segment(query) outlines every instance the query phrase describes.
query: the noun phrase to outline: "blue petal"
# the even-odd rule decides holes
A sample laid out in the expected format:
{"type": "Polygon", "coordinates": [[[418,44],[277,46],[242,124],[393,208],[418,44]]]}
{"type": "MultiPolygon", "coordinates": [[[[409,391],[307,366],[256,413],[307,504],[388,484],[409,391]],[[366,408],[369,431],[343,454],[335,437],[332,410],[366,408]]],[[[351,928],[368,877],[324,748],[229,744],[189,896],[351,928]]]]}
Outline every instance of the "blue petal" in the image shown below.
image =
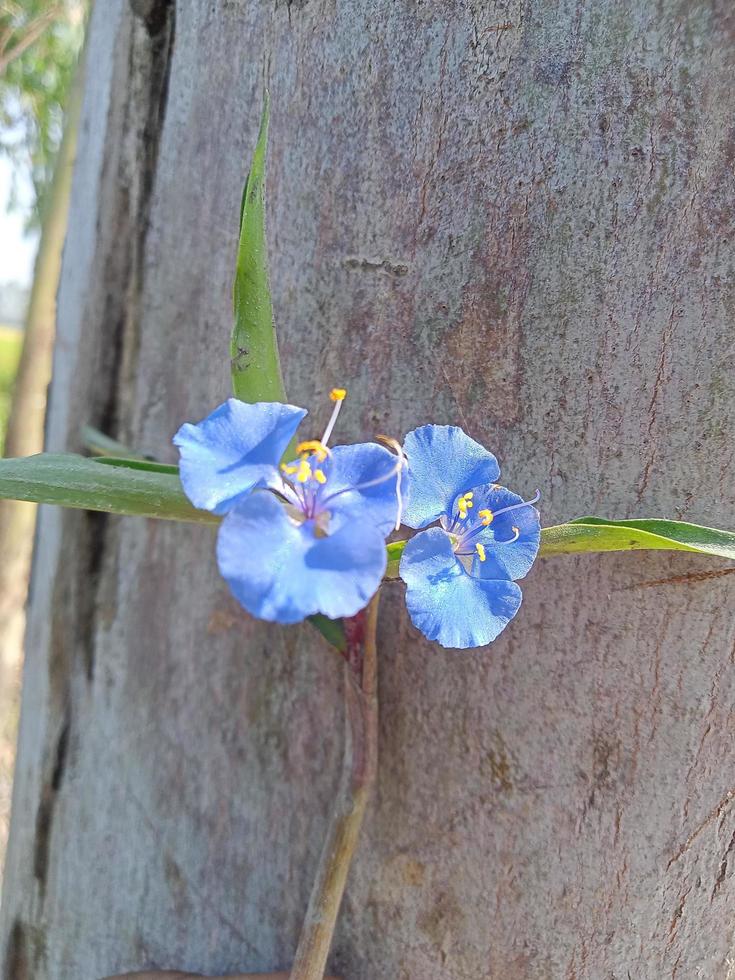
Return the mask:
{"type": "Polygon", "coordinates": [[[428,639],[436,641],[445,647],[468,648],[486,645],[496,638],[515,615],[521,603],[521,590],[515,583],[505,579],[479,579],[469,575],[454,554],[448,536],[441,528],[435,527],[421,532],[406,544],[400,566],[400,574],[407,586],[406,604],[413,623],[428,639]]]}
{"type": "MultiPolygon", "coordinates": [[[[490,525],[471,537],[472,546],[477,542],[483,543],[487,558],[486,562],[475,561],[473,572],[483,578],[497,578],[497,567],[501,569],[501,576],[515,580],[522,579],[529,571],[537,556],[540,543],[540,518],[535,506],[527,505],[501,515],[494,518],[490,525]],[[514,541],[514,526],[520,531],[518,539],[514,541]]],[[[473,508],[470,512],[475,521],[480,510],[488,509],[494,512],[506,507],[523,503],[523,498],[504,487],[474,487],[473,508]]]]}
{"type": "MultiPolygon", "coordinates": [[[[335,447],[321,466],[327,478],[327,482],[319,488],[318,507],[327,510],[331,515],[329,527],[333,531],[351,522],[358,521],[379,529],[386,536],[395,528],[398,508],[395,471],[398,458],[382,446],[373,443],[335,447]],[[373,481],[381,481],[361,489],[353,489],[373,481]]],[[[402,473],[401,480],[402,490],[405,477],[402,473]]]]}
{"type": "Polygon", "coordinates": [[[352,522],[326,537],[315,537],[313,521],[298,525],[288,517],[285,508],[271,493],[263,491],[255,493],[234,507],[224,519],[218,534],[217,555],[220,570],[235,597],[248,612],[259,618],[282,623],[294,623],[318,612],[332,618],[353,615],[365,607],[380,585],[387,564],[383,535],[374,527],[352,522]]]}
{"type": "Polygon", "coordinates": [[[208,417],[198,424],[185,423],[172,439],[180,452],[180,475],[183,488],[194,506],[219,514],[226,513],[237,499],[276,476],[279,463],[300,422],[307,413],[304,409],[278,403],[261,403],[249,404],[231,398],[214,410],[208,417]]]}
{"type": "Polygon", "coordinates": [[[495,456],[467,435],[461,428],[453,426],[426,425],[409,432],[404,443],[404,449],[408,457],[410,484],[407,502],[402,521],[410,527],[423,528],[449,511],[456,497],[480,484],[491,484],[497,480],[500,470],[495,456]]]}

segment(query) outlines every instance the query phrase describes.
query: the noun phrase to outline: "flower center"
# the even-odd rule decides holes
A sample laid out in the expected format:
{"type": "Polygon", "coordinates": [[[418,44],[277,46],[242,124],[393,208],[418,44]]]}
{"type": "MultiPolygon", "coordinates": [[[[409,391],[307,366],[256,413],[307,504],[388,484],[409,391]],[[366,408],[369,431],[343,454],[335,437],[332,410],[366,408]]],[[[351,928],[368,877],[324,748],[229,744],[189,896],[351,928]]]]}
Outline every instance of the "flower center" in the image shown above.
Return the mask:
{"type": "MultiPolygon", "coordinates": [[[[529,500],[512,504],[494,511],[488,508],[479,509],[476,513],[476,520],[472,522],[470,512],[474,505],[474,491],[469,491],[459,496],[456,503],[456,513],[453,517],[441,519],[441,525],[449,537],[453,551],[466,571],[470,572],[474,561],[486,562],[488,543],[475,540],[498,516],[535,504],[541,496],[539,491],[529,500]]],[[[493,541],[498,544],[506,545],[515,543],[520,537],[520,527],[512,526],[512,537],[506,540],[500,540],[493,536],[493,541]]],[[[493,484],[491,489],[496,489],[498,485],[493,484]]]]}
{"type": "Polygon", "coordinates": [[[294,476],[297,483],[304,484],[313,479],[322,484],[327,483],[327,477],[321,468],[312,466],[311,457],[315,458],[316,462],[323,462],[331,452],[326,447],[321,441],[315,440],[300,442],[295,449],[299,455],[299,460],[294,462],[281,464],[281,472],[287,476],[294,476]]]}
{"type": "Polygon", "coordinates": [[[304,440],[296,445],[297,460],[281,463],[280,468],[283,484],[282,494],[285,498],[289,516],[300,525],[310,519],[314,523],[314,533],[318,538],[326,535],[330,515],[320,500],[320,488],[327,483],[328,476],[320,466],[331,454],[328,443],[347,393],[345,388],[333,388],[329,395],[334,405],[329,421],[321,439],[304,440]]]}
{"type": "Polygon", "coordinates": [[[322,485],[327,482],[327,477],[322,469],[313,465],[311,457],[315,457],[316,463],[322,463],[331,454],[327,444],[334,428],[347,392],[345,388],[333,388],[330,393],[330,399],[335,403],[327,426],[320,440],[308,440],[300,442],[295,448],[299,459],[288,463],[282,463],[280,467],[285,482],[289,484],[297,497],[306,504],[307,493],[298,493],[298,488],[294,485],[294,481],[286,481],[284,477],[295,477],[295,484],[307,485],[311,480],[322,485]]]}
{"type": "Polygon", "coordinates": [[[332,455],[327,445],[347,393],[344,388],[333,388],[329,397],[335,404],[321,440],[308,440],[298,443],[296,447],[297,459],[280,465],[283,488],[279,492],[286,501],[290,517],[299,523],[309,520],[314,521],[315,536],[326,536],[330,513],[327,509],[328,502],[346,493],[364,490],[395,478],[398,509],[396,530],[399,526],[402,510],[401,477],[407,462],[401,446],[395,439],[384,436],[376,437],[397,455],[395,465],[389,472],[375,478],[336,491],[325,497],[320,490],[328,481],[328,476],[319,465],[332,455]]]}
{"type": "Polygon", "coordinates": [[[318,511],[311,516],[302,505],[297,506],[287,501],[284,505],[289,518],[296,526],[304,525],[307,521],[311,521],[314,537],[321,538],[328,536],[328,531],[331,514],[325,510],[318,511]]]}

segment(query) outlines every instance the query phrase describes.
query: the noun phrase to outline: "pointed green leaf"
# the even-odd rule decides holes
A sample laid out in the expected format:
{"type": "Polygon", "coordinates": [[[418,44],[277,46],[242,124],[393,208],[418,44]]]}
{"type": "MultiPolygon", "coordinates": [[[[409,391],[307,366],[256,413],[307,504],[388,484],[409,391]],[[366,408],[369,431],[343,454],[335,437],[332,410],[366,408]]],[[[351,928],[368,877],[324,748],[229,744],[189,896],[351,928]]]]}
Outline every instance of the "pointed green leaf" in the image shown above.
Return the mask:
{"type": "Polygon", "coordinates": [[[735,559],[735,533],[693,524],[662,519],[651,519],[615,521],[592,517],[583,517],[569,523],[542,529],[541,556],[548,556],[570,553],[636,550],[678,550],[735,559]]]}
{"type": "Polygon", "coordinates": [[[333,620],[321,614],[316,614],[308,617],[308,620],[322,635],[325,639],[341,653],[345,652],[347,648],[347,643],[342,619],[333,620]]]}
{"type": "Polygon", "coordinates": [[[86,449],[94,453],[93,460],[107,465],[118,466],[179,475],[179,466],[157,462],[155,458],[143,456],[117,440],[110,437],[91,426],[85,425],[81,431],[86,449]]]}
{"type": "MultiPolygon", "coordinates": [[[[565,524],[543,528],[541,532],[540,557],[546,557],[575,553],[589,553],[634,550],[673,550],[710,555],[735,560],[735,533],[693,524],[662,519],[649,519],[616,521],[594,517],[583,517],[565,524]]],[[[399,564],[406,542],[398,540],[387,545],[388,565],[385,578],[398,578],[399,564]]]]}
{"type": "Polygon", "coordinates": [[[127,466],[117,466],[71,454],[39,454],[32,457],[0,459],[0,497],[119,514],[192,522],[216,524],[220,518],[207,512],[193,508],[184,494],[178,476],[172,473],[139,469],[127,466]]]}
{"type": "Polygon", "coordinates": [[[267,243],[265,229],[265,169],[269,114],[269,100],[266,92],[258,139],[242,199],[240,231],[234,287],[234,312],[235,320],[231,343],[231,363],[233,394],[245,402],[286,401],[279,358],[268,276],[267,243]]]}

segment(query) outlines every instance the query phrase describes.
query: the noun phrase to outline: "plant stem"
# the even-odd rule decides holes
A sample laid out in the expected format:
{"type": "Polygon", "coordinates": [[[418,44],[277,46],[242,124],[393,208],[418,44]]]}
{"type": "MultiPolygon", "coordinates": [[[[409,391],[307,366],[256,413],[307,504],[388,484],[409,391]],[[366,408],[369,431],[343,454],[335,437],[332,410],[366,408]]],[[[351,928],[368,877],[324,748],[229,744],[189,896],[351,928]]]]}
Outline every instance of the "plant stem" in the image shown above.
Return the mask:
{"type": "Polygon", "coordinates": [[[323,980],[334,931],[348,873],[355,851],[367,803],[377,772],[377,728],[378,718],[376,632],[379,595],[375,594],[362,618],[351,621],[357,626],[345,664],[344,688],[346,732],[342,777],[302,930],[291,975],[291,980],[323,980]]]}

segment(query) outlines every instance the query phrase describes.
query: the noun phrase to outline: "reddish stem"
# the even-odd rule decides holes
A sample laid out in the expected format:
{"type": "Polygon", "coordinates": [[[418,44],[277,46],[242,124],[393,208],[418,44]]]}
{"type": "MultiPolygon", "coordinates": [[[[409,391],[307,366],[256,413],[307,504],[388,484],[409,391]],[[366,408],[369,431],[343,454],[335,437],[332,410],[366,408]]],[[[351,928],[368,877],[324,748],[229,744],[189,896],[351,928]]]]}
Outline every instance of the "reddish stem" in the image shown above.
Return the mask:
{"type": "Polygon", "coordinates": [[[350,865],[355,852],[367,802],[377,772],[377,726],[378,722],[376,634],[378,607],[377,593],[365,611],[345,621],[347,648],[345,655],[344,686],[346,735],[342,777],[302,930],[290,980],[322,980],[350,865]]]}

